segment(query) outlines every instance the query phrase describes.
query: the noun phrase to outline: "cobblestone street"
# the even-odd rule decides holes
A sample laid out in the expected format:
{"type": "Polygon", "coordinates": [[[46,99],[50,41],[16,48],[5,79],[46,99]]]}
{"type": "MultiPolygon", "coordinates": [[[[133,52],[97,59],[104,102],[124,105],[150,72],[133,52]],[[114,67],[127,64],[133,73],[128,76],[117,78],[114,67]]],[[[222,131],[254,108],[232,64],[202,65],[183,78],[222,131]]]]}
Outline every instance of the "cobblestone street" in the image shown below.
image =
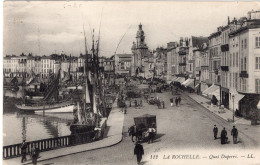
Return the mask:
{"type": "MultiPolygon", "coordinates": [[[[237,125],[239,132],[239,144],[233,144],[231,134],[230,136],[230,131],[233,125],[213,114],[194,101],[184,93],[181,94],[182,100],[181,105],[177,107],[176,106],[170,107],[169,99],[172,95],[168,92],[156,94],[160,98],[164,98],[166,109],[159,109],[154,105],[148,105],[146,102],[140,110],[132,107],[128,109],[124,122],[124,134],[122,142],[114,146],[98,150],[90,151],[41,162],[41,164],[127,164],[131,165],[136,163],[136,158],[133,154],[134,144],[128,135],[127,131],[130,126],[134,124],[133,118],[145,114],[149,114],[156,115],[157,119],[157,134],[155,142],[152,144],[143,143],[145,154],[143,158],[143,163],[150,164],[156,163],[156,161],[151,160],[151,155],[158,154],[160,155],[168,151],[178,152],[180,151],[189,150],[189,152],[184,152],[181,154],[198,153],[195,149],[201,150],[208,150],[212,151],[212,149],[223,149],[227,151],[231,149],[235,149],[254,148],[259,146],[259,142],[255,137],[259,136],[259,132],[251,131],[251,126],[237,125]],[[230,143],[225,145],[220,145],[220,139],[214,140],[212,130],[215,123],[219,129],[218,138],[223,127],[226,127],[230,143]],[[254,132],[253,138],[251,137],[252,133],[250,132],[254,132]]],[[[257,130],[260,128],[255,128],[253,129],[257,130]]]]}

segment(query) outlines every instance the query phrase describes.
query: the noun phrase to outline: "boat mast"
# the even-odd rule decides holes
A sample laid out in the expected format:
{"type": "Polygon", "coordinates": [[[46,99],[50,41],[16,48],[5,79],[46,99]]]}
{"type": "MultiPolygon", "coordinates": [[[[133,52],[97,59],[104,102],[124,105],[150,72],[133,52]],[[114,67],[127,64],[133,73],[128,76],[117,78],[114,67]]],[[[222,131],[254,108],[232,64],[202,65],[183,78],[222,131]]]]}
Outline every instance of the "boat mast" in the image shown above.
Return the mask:
{"type": "Polygon", "coordinates": [[[106,87],[102,85],[102,81],[103,81],[101,74],[102,74],[99,66],[99,55],[100,39],[100,35],[101,25],[103,12],[103,8],[102,10],[101,18],[100,20],[99,31],[97,44],[96,59],[97,74],[98,80],[96,81],[98,81],[97,85],[98,83],[99,93],[99,105],[101,104],[100,101],[102,102],[102,106],[100,106],[102,113],[103,116],[107,116],[106,109],[105,96],[104,87],[106,87]]]}

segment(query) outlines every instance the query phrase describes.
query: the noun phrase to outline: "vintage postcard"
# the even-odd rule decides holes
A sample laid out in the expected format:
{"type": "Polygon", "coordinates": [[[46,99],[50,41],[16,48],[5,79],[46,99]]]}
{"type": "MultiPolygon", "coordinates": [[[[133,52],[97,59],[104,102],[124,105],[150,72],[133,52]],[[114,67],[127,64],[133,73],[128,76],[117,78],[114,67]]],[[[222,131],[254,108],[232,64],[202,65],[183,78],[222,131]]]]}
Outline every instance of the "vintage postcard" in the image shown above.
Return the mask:
{"type": "Polygon", "coordinates": [[[260,10],[260,2],[220,2],[138,1],[4,1],[3,6],[3,55],[1,61],[3,65],[2,84],[3,107],[2,116],[3,125],[2,136],[2,163],[6,165],[23,164],[61,164],[132,165],[136,164],[141,165],[231,164],[260,165],[260,10]]]}

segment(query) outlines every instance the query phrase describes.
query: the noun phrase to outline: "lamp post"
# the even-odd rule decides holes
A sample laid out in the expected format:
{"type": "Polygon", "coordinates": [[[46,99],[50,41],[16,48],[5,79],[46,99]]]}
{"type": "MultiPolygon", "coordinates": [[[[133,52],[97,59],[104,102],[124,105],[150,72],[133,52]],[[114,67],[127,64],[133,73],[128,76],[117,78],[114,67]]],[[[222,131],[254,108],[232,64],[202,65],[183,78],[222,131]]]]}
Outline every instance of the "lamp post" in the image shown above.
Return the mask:
{"type": "Polygon", "coordinates": [[[233,103],[233,123],[234,121],[234,99],[235,95],[233,93],[232,97],[233,103]]]}

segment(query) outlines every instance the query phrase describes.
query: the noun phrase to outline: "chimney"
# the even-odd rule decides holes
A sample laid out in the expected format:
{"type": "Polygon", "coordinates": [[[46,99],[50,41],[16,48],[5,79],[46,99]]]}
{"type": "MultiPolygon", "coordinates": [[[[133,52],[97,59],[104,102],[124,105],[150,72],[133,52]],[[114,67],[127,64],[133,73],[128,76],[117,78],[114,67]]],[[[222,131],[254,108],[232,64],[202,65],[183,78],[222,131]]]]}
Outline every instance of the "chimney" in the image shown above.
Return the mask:
{"type": "Polygon", "coordinates": [[[230,23],[230,19],[228,15],[228,26],[230,23]]]}

